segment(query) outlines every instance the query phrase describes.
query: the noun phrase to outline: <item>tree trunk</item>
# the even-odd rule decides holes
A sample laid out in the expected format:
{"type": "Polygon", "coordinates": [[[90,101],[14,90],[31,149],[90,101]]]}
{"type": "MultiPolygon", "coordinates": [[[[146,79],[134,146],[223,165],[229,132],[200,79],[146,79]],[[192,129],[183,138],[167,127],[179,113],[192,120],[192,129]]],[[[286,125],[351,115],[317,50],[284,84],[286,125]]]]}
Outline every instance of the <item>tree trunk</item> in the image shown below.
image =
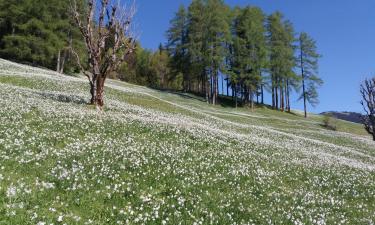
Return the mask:
{"type": "Polygon", "coordinates": [[[307,102],[306,96],[307,98],[306,93],[305,82],[304,65],[303,54],[302,43],[300,43],[300,57],[301,69],[302,81],[303,91],[304,107],[304,117],[307,118],[307,104],[306,100],[307,102]]]}
{"type": "Polygon", "coordinates": [[[105,79],[101,76],[99,76],[97,80],[96,98],[96,103],[95,105],[99,106],[101,109],[104,105],[104,85],[105,79]]]}
{"type": "Polygon", "coordinates": [[[284,88],[282,84],[280,86],[280,108],[283,113],[285,110],[284,94],[284,88]]]}
{"type": "Polygon", "coordinates": [[[275,88],[272,84],[272,109],[273,109],[277,108],[275,107],[276,103],[275,98],[275,88]]]}
{"type": "Polygon", "coordinates": [[[210,84],[209,80],[205,79],[205,88],[206,96],[206,100],[209,105],[210,102],[210,84]]]}
{"type": "Polygon", "coordinates": [[[62,75],[64,72],[64,68],[67,55],[67,50],[65,50],[63,55],[60,67],[60,71],[59,71],[62,75]]]}
{"type": "Polygon", "coordinates": [[[228,76],[226,81],[227,91],[227,96],[229,96],[229,80],[228,76]]]}
{"type": "Polygon", "coordinates": [[[96,105],[97,100],[96,102],[96,100],[97,84],[96,80],[94,80],[90,82],[90,91],[91,97],[90,104],[92,105],[96,105]]]}
{"type": "Polygon", "coordinates": [[[278,89],[279,88],[275,87],[275,106],[277,110],[279,109],[278,94],[278,89]]]}
{"type": "Polygon", "coordinates": [[[304,75],[302,71],[302,76],[303,90],[304,106],[304,115],[306,119],[307,117],[307,108],[306,97],[305,84],[304,75]]]}
{"type": "Polygon", "coordinates": [[[58,72],[60,72],[60,68],[61,54],[61,50],[58,51],[57,59],[56,72],[60,73],[58,72]]]}
{"type": "Polygon", "coordinates": [[[261,84],[261,104],[264,105],[264,95],[263,84],[261,84]]]}
{"type": "Polygon", "coordinates": [[[210,79],[209,83],[210,81],[209,89],[210,87],[209,96],[209,100],[212,105],[213,99],[213,77],[211,72],[210,74],[210,79]]]}
{"type": "Polygon", "coordinates": [[[213,73],[211,81],[212,81],[211,85],[212,91],[211,90],[212,96],[212,104],[215,105],[217,104],[218,96],[218,75],[216,69],[213,73]]]}
{"type": "Polygon", "coordinates": [[[237,92],[237,88],[235,87],[234,92],[235,104],[236,110],[238,106],[237,92]]]}
{"type": "Polygon", "coordinates": [[[216,102],[218,105],[220,92],[219,89],[219,76],[217,73],[216,80],[217,84],[216,85],[216,102]]]}
{"type": "Polygon", "coordinates": [[[249,91],[250,99],[250,103],[251,111],[255,110],[254,109],[254,94],[252,90],[249,91]]]}

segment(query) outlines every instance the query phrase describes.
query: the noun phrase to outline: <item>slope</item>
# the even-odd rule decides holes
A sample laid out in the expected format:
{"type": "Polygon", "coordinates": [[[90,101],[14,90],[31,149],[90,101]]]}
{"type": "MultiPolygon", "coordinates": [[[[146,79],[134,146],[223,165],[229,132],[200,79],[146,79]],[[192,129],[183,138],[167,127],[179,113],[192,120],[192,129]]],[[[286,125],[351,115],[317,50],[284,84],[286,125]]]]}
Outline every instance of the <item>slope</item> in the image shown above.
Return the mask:
{"type": "Polygon", "coordinates": [[[49,71],[0,60],[0,200],[0,224],[48,224],[53,223],[82,224],[295,224],[371,224],[375,219],[375,144],[363,132],[361,126],[340,121],[338,133],[322,129],[319,115],[307,120],[298,115],[275,112],[262,107],[251,113],[247,110],[209,106],[200,98],[190,95],[167,93],[112,80],[108,82],[106,92],[106,107],[104,112],[99,112],[87,105],[88,95],[88,85],[85,79],[65,76],[49,71]]]}

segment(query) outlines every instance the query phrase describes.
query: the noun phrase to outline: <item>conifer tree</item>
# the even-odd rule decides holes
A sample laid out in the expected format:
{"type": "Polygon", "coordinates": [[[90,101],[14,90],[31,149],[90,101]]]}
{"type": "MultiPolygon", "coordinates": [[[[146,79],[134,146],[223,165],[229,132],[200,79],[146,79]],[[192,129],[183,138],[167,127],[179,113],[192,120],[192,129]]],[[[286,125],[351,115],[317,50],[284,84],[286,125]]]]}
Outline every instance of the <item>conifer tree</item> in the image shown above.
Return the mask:
{"type": "Polygon", "coordinates": [[[167,32],[168,43],[167,44],[167,48],[171,57],[170,67],[171,67],[175,75],[178,75],[178,73],[183,73],[183,87],[185,92],[190,91],[190,82],[191,80],[189,76],[189,57],[187,47],[187,14],[186,10],[184,6],[180,6],[180,7],[174,18],[170,21],[171,27],[167,32]]]}
{"type": "MultiPolygon", "coordinates": [[[[30,0],[6,1],[2,0],[0,3],[0,8],[5,10],[0,10],[0,57],[41,66],[53,69],[57,68],[59,73],[63,71],[67,64],[66,59],[68,55],[64,49],[68,48],[70,44],[74,44],[76,49],[82,49],[82,42],[78,36],[78,29],[73,26],[68,9],[69,1],[52,0],[48,1],[38,0],[30,0]],[[74,39],[74,43],[70,40],[74,39]]],[[[74,64],[70,63],[69,65],[71,68],[74,64]]]]}
{"type": "Polygon", "coordinates": [[[237,59],[237,71],[239,72],[242,85],[244,90],[245,102],[250,104],[252,109],[254,105],[254,96],[258,88],[261,84],[261,72],[266,66],[266,44],[265,40],[264,17],[263,13],[259,8],[251,7],[247,7],[241,10],[240,15],[236,18],[235,25],[235,37],[236,43],[235,48],[237,59]]]}
{"type": "Polygon", "coordinates": [[[301,70],[302,89],[302,93],[300,97],[304,102],[304,113],[307,118],[307,102],[314,106],[319,103],[318,96],[317,88],[321,86],[323,83],[322,79],[318,77],[318,60],[321,56],[317,52],[316,42],[306,33],[302,32],[299,37],[299,66],[301,70]]]}
{"type": "Polygon", "coordinates": [[[209,103],[209,92],[210,94],[209,82],[207,78],[207,73],[206,69],[208,62],[205,57],[205,53],[207,48],[205,41],[206,22],[205,13],[205,6],[202,0],[193,0],[188,9],[188,21],[187,30],[188,44],[187,46],[189,54],[190,73],[195,74],[194,78],[197,79],[198,84],[198,88],[200,92],[206,95],[206,99],[209,103]]]}
{"type": "Polygon", "coordinates": [[[207,0],[205,11],[206,18],[207,22],[206,26],[205,39],[206,50],[205,57],[208,64],[207,70],[209,74],[209,78],[212,87],[210,93],[211,99],[211,103],[215,105],[218,103],[218,83],[219,71],[223,69],[224,60],[227,52],[225,45],[229,37],[230,28],[228,19],[229,13],[228,14],[229,9],[222,0],[207,0]]]}
{"type": "Polygon", "coordinates": [[[272,107],[278,109],[280,104],[281,111],[285,110],[286,106],[285,101],[285,97],[289,91],[288,83],[290,82],[287,80],[293,77],[293,69],[295,66],[295,62],[294,53],[295,49],[293,45],[294,39],[293,27],[291,23],[283,20],[283,15],[277,11],[268,17],[267,26],[268,35],[269,57],[269,68],[271,76],[272,107]]]}

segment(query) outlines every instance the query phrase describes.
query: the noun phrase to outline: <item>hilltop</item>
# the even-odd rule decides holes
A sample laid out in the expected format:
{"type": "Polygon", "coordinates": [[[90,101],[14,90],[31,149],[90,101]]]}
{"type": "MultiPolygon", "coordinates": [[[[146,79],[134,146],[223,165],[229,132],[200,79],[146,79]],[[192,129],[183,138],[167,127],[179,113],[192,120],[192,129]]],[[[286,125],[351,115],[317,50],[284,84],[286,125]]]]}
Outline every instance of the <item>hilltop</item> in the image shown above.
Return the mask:
{"type": "Polygon", "coordinates": [[[110,79],[106,86],[105,109],[102,113],[87,104],[89,98],[88,83],[85,78],[66,76],[47,70],[21,65],[0,59],[0,224],[194,224],[372,224],[375,219],[375,144],[360,125],[342,121],[338,121],[338,131],[331,131],[323,128],[320,115],[311,115],[307,120],[298,112],[291,114],[273,111],[265,107],[256,108],[252,113],[249,109],[207,105],[202,98],[190,94],[168,93],[110,79]]]}
{"type": "Polygon", "coordinates": [[[359,123],[360,124],[362,123],[362,119],[363,115],[359,113],[353,112],[340,112],[330,111],[328,112],[324,112],[320,114],[323,115],[331,115],[339,119],[355,123],[359,123]]]}

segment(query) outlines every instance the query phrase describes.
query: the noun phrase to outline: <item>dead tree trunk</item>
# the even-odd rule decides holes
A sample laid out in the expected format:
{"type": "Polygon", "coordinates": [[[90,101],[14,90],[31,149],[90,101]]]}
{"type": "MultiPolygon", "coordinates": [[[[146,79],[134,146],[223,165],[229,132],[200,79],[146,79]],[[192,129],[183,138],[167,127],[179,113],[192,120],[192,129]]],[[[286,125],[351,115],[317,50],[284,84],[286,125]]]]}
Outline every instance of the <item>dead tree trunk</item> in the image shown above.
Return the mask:
{"type": "Polygon", "coordinates": [[[361,103],[366,114],[362,119],[363,119],[363,123],[366,130],[370,135],[372,135],[374,142],[375,140],[375,77],[367,80],[361,85],[360,92],[362,96],[362,100],[361,103]]]}
{"type": "Polygon", "coordinates": [[[71,50],[76,57],[81,70],[88,78],[90,83],[91,103],[102,108],[104,104],[104,84],[107,77],[111,72],[117,70],[120,65],[125,61],[127,55],[133,52],[136,47],[130,24],[131,25],[135,11],[134,5],[130,8],[122,8],[112,0],[100,0],[100,7],[96,10],[96,5],[94,0],[87,0],[86,9],[80,10],[77,5],[76,0],[70,0],[72,15],[84,39],[87,51],[89,71],[85,70],[80,61],[79,55],[70,47],[71,50]],[[83,20],[80,11],[87,12],[83,20]],[[94,18],[98,18],[98,22],[94,22],[94,18]]]}

